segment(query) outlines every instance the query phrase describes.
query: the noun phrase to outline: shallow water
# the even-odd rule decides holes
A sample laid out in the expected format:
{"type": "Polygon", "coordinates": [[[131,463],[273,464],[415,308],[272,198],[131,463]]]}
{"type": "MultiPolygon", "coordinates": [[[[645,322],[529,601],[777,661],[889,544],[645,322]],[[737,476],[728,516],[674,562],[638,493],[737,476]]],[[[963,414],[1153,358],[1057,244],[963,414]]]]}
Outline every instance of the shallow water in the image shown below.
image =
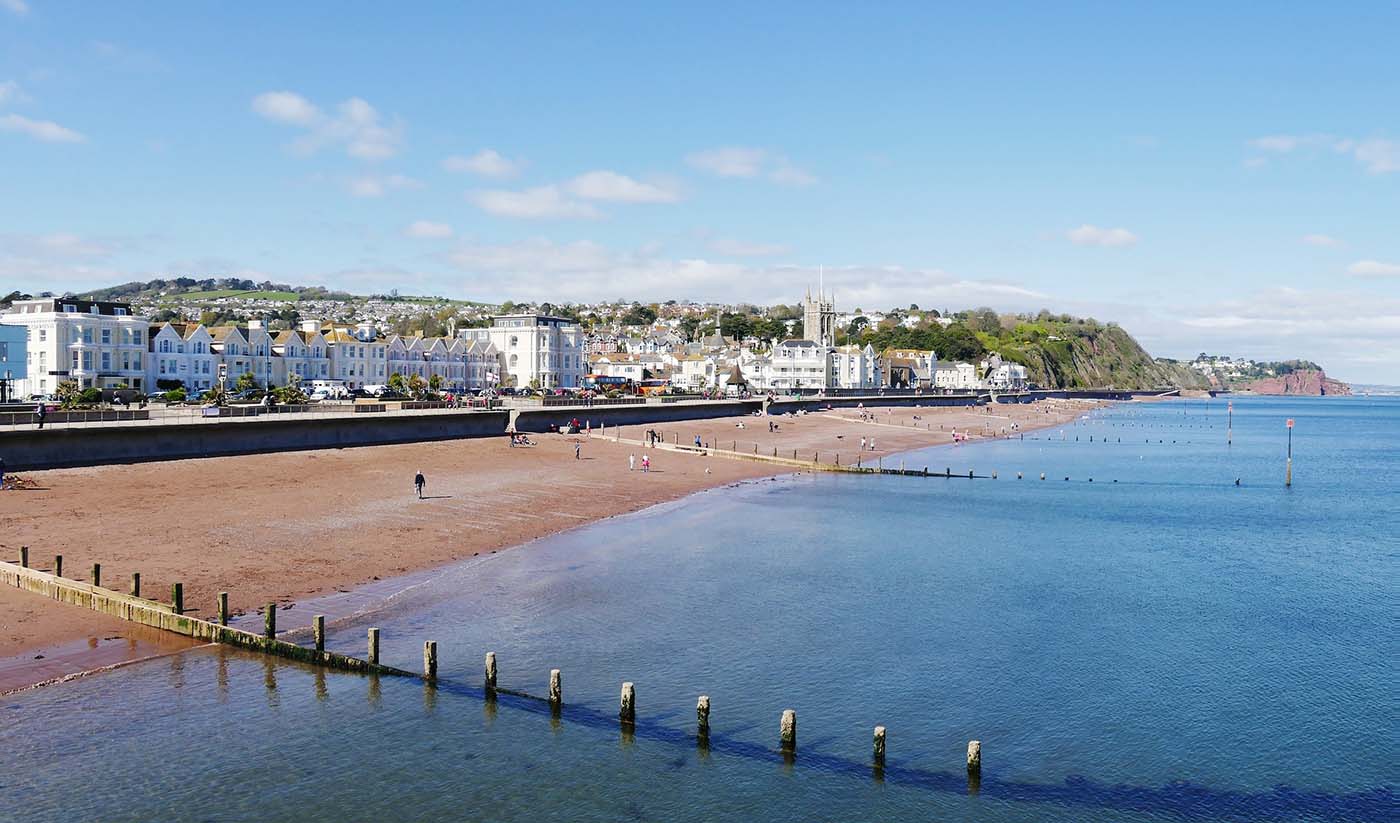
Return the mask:
{"type": "Polygon", "coordinates": [[[332,627],[330,647],[360,653],[366,625],[382,627],[385,662],[417,670],[424,639],[438,640],[441,684],[435,691],[416,681],[337,674],[223,650],[201,650],[0,701],[0,818],[31,820],[696,820],[957,819],[983,821],[1395,820],[1396,555],[1400,510],[1391,497],[1400,468],[1400,403],[1393,399],[1237,399],[1233,445],[1226,447],[1224,400],[1125,406],[1022,440],[931,450],[905,458],[908,466],[999,475],[999,480],[808,475],[718,490],[453,567],[369,617],[332,627]],[[558,719],[538,700],[482,696],[480,668],[485,651],[497,652],[502,686],[544,695],[549,668],[561,668],[566,706],[558,719]],[[798,711],[799,753],[790,763],[775,752],[781,709],[798,711]],[[619,683],[636,682],[639,725],[625,737],[616,724],[619,683]],[[983,741],[983,779],[972,793],[962,763],[968,739],[983,741]],[[713,701],[709,749],[693,740],[696,695],[713,701]],[[888,760],[882,775],[870,769],[871,728],[889,727],[888,760]],[[1285,417],[1296,417],[1294,488],[1284,489],[1285,417]]]}

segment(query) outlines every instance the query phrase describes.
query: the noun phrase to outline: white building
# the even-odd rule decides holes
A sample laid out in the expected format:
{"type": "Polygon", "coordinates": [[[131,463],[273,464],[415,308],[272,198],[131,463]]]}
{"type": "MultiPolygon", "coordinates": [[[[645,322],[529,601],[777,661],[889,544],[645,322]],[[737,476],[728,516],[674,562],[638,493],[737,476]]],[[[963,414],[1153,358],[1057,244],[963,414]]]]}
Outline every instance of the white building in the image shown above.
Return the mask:
{"type": "Polygon", "coordinates": [[[871,345],[867,343],[863,348],[853,345],[837,347],[831,350],[831,373],[834,379],[828,387],[844,389],[876,389],[883,386],[880,359],[871,345]]]}
{"type": "Polygon", "coordinates": [[[520,387],[536,385],[542,388],[580,388],[585,370],[585,360],[582,328],[571,319],[537,314],[513,314],[494,317],[492,327],[464,329],[457,333],[464,340],[490,342],[503,358],[502,384],[520,387]]]}
{"type": "Polygon", "coordinates": [[[152,361],[149,373],[151,383],[156,388],[173,387],[177,381],[190,393],[203,392],[213,388],[218,383],[218,368],[221,358],[214,350],[214,341],[208,330],[201,324],[164,323],[150,327],[149,355],[152,361]]]}
{"type": "Polygon", "coordinates": [[[829,349],[809,340],[788,340],[774,346],[770,354],[766,372],[756,383],[763,388],[778,391],[797,389],[824,389],[833,384],[830,364],[829,349]]]}
{"type": "Polygon", "coordinates": [[[330,379],[344,382],[347,387],[352,389],[361,388],[367,385],[384,385],[387,380],[386,340],[379,340],[375,329],[371,323],[362,323],[354,327],[334,326],[322,333],[329,350],[330,366],[330,379]]]}
{"type": "Polygon", "coordinates": [[[17,300],[1,317],[6,324],[25,327],[27,376],[15,382],[14,395],[53,394],[60,381],[73,380],[81,388],[122,386],[143,390],[147,388],[146,369],[147,320],[133,315],[128,304],[67,298],[17,300]]]}
{"type": "Polygon", "coordinates": [[[954,363],[939,362],[934,368],[934,386],[939,389],[946,390],[974,390],[983,388],[982,381],[978,378],[976,367],[969,363],[962,362],[954,363]]]}

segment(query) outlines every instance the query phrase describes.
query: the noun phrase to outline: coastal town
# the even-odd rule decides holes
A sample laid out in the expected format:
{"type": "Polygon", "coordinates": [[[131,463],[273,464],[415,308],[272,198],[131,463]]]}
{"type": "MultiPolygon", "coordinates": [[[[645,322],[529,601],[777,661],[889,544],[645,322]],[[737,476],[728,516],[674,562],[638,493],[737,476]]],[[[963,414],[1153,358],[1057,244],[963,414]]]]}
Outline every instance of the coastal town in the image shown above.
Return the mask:
{"type": "Polygon", "coordinates": [[[749,327],[726,336],[721,316],[704,332],[704,308],[659,317],[651,309],[585,328],[576,317],[554,315],[538,309],[452,317],[441,335],[395,331],[393,315],[344,322],[313,319],[285,320],[269,305],[264,314],[215,324],[194,319],[154,320],[145,306],[73,296],[14,299],[0,317],[0,375],[11,400],[52,400],[95,390],[103,397],[197,400],[258,399],[271,389],[291,386],[320,401],[383,395],[390,391],[414,395],[559,394],[583,392],[731,396],[764,393],[817,393],[910,390],[940,393],[1024,390],[1028,385],[1026,367],[991,352],[973,361],[942,360],[933,349],[896,348],[837,341],[850,335],[838,331],[886,321],[910,329],[927,320],[914,311],[888,321],[882,313],[839,315],[834,295],[808,292],[800,303],[800,317],[768,324],[769,339],[749,327]]]}

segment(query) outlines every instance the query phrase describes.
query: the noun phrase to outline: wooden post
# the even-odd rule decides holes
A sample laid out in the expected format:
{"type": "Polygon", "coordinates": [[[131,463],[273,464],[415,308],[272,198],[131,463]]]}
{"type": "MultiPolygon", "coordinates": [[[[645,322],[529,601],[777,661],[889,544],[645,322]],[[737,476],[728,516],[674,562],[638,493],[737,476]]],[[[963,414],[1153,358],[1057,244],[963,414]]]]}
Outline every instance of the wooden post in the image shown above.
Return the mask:
{"type": "Polygon", "coordinates": [[[435,681],[437,673],[437,646],[436,641],[425,641],[423,654],[424,666],[424,679],[430,681],[435,681]]]}
{"type": "Polygon", "coordinates": [[[621,687],[619,719],[622,724],[627,725],[635,725],[635,695],[634,684],[631,682],[624,682],[621,687]]]}
{"type": "Polygon", "coordinates": [[[883,725],[874,727],[873,742],[873,763],[876,768],[881,768],[885,765],[886,742],[886,729],[883,725]]]}
{"type": "Polygon", "coordinates": [[[374,665],[378,665],[380,656],[380,629],[372,627],[368,629],[368,662],[374,665]]]}
{"type": "Polygon", "coordinates": [[[981,746],[980,741],[974,740],[968,742],[967,753],[967,769],[970,775],[980,775],[981,763],[981,746]]]}
{"type": "Polygon", "coordinates": [[[92,567],[92,585],[96,587],[100,586],[101,569],[101,565],[95,562],[92,567]]]}
{"type": "Polygon", "coordinates": [[[141,591],[141,576],[139,572],[133,572],[131,586],[131,595],[134,597],[140,597],[141,591]]]}
{"type": "Polygon", "coordinates": [[[782,713],[780,723],[780,751],[790,754],[795,752],[796,748],[797,724],[795,710],[785,709],[782,713]]]}
{"type": "Polygon", "coordinates": [[[485,658],[485,687],[488,692],[495,692],[497,685],[497,667],[496,656],[494,652],[487,652],[485,658]]]}
{"type": "Polygon", "coordinates": [[[230,618],[228,592],[218,592],[218,621],[221,626],[227,626],[230,618]]]}
{"type": "Polygon", "coordinates": [[[54,573],[56,577],[62,577],[63,571],[63,555],[55,555],[55,569],[54,573]]]}
{"type": "Polygon", "coordinates": [[[697,737],[701,739],[707,738],[709,734],[710,698],[706,695],[700,695],[697,704],[697,737]]]}
{"type": "Polygon", "coordinates": [[[313,617],[313,640],[316,653],[323,653],[325,649],[325,619],[324,615],[317,615],[313,617]]]}
{"type": "Polygon", "coordinates": [[[276,634],[276,616],[277,606],[275,602],[270,602],[266,605],[264,614],[265,626],[264,635],[269,639],[273,639],[276,634]]]}
{"type": "Polygon", "coordinates": [[[20,546],[20,564],[22,568],[28,568],[29,564],[29,546],[20,546]]]}
{"type": "Polygon", "coordinates": [[[561,671],[558,669],[551,669],[549,677],[548,700],[553,709],[558,710],[562,705],[562,692],[561,671]]]}
{"type": "MultiPolygon", "coordinates": [[[[182,615],[184,611],[183,602],[183,588],[182,583],[172,583],[171,592],[171,598],[172,612],[178,615],[182,615]]],[[[139,579],[133,581],[133,590],[139,589],[139,579]]]]}

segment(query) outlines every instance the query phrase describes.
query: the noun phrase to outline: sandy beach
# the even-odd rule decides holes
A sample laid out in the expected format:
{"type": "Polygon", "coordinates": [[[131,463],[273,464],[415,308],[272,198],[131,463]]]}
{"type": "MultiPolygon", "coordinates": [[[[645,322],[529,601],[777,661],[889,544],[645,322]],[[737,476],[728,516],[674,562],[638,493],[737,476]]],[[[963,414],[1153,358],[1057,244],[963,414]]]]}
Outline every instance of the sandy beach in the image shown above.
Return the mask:
{"type": "MultiPolygon", "coordinates": [[[[33,566],[51,570],[54,555],[63,555],[65,576],[87,580],[92,563],[101,563],[103,585],[125,590],[134,571],[141,574],[143,595],[163,599],[174,582],[183,582],[187,607],[195,616],[212,617],[218,591],[228,591],[234,613],[251,611],[270,601],[284,605],[484,553],[503,550],[589,522],[634,511],[712,487],[795,471],[792,467],[727,457],[638,448],[650,428],[668,442],[691,443],[696,436],[720,450],[783,454],[853,463],[863,436],[877,445],[861,453],[867,464],[892,454],[952,442],[954,429],[974,440],[1065,423],[1097,404],[1081,401],[1052,401],[1023,407],[845,409],[777,419],[779,431],[767,431],[767,418],[743,417],[624,428],[603,436],[538,435],[532,447],[514,448],[502,438],[201,459],[27,473],[39,489],[0,494],[0,556],[13,560],[27,544],[33,566]],[[412,483],[418,470],[427,477],[425,497],[417,500],[412,483]],[[651,472],[641,472],[642,454],[652,455],[651,472]]],[[[117,645],[139,654],[161,644],[120,621],[7,587],[0,590],[0,693],[94,665],[92,656],[71,653],[85,644],[94,651],[117,645]]]]}

